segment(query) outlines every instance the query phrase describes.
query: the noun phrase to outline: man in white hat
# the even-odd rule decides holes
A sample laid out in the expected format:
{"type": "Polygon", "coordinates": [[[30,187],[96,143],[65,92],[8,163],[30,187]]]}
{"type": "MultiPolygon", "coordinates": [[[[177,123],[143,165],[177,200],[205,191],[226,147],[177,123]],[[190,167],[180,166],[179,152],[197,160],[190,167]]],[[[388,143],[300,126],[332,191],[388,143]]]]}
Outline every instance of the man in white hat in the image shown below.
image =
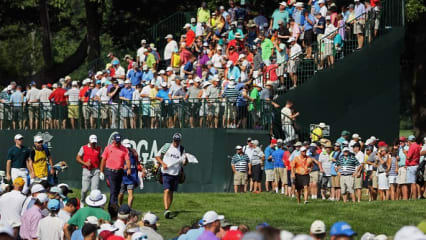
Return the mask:
{"type": "Polygon", "coordinates": [[[186,30],[186,35],[185,33],[186,37],[186,46],[187,48],[191,48],[194,42],[195,38],[195,33],[191,28],[191,24],[187,23],[186,23],[183,28],[184,29],[186,30]]]}
{"type": "Polygon", "coordinates": [[[324,222],[320,220],[316,220],[311,224],[310,231],[310,235],[313,239],[314,240],[324,240],[326,236],[326,226],[324,222]]]}
{"type": "Polygon", "coordinates": [[[198,239],[213,240],[218,240],[220,239],[216,237],[216,235],[220,230],[221,225],[221,221],[225,219],[223,215],[219,215],[214,211],[209,211],[204,214],[204,215],[202,219],[202,225],[204,226],[205,230],[198,239]]]}
{"type": "Polygon", "coordinates": [[[283,1],[279,3],[279,8],[277,9],[273,12],[271,20],[270,19],[269,29],[278,29],[278,23],[280,20],[284,22],[282,23],[285,25],[288,23],[289,19],[289,14],[287,10],[286,11],[287,3],[284,1],[283,1]]]}
{"type": "Polygon", "coordinates": [[[165,38],[167,42],[167,43],[164,50],[164,59],[167,67],[171,66],[171,58],[173,53],[178,47],[177,42],[173,39],[173,35],[172,34],[168,34],[165,38]]]}
{"type": "Polygon", "coordinates": [[[300,148],[300,155],[294,158],[294,159],[291,163],[291,177],[295,183],[296,195],[298,204],[300,204],[302,191],[304,192],[304,204],[308,204],[308,188],[310,181],[310,177],[309,173],[311,172],[313,165],[313,159],[307,156],[307,148],[304,146],[300,148]]]}
{"type": "Polygon", "coordinates": [[[79,119],[79,94],[80,92],[77,81],[72,81],[71,86],[73,87],[67,91],[64,95],[68,97],[67,99],[68,107],[68,118],[70,119],[71,127],[74,130],[76,126],[75,122],[79,119]]]}
{"type": "Polygon", "coordinates": [[[43,139],[39,134],[34,137],[34,144],[32,149],[30,153],[30,160],[29,164],[31,165],[30,172],[29,172],[31,179],[31,183],[35,180],[47,180],[49,175],[53,176],[54,174],[53,161],[52,157],[48,148],[44,143],[43,139]],[[48,163],[50,166],[50,173],[48,170],[48,163]]]}
{"type": "Polygon", "coordinates": [[[312,130],[311,135],[311,142],[318,142],[322,137],[323,139],[323,130],[324,130],[326,126],[325,123],[322,122],[318,124],[317,127],[312,130]]]}
{"type": "Polygon", "coordinates": [[[354,156],[350,154],[350,150],[347,146],[343,150],[343,156],[340,156],[336,163],[336,169],[338,170],[338,174],[340,178],[341,193],[343,197],[343,201],[346,202],[348,201],[348,195],[350,194],[352,201],[355,202],[354,185],[354,179],[355,175],[359,172],[360,163],[354,156]]]}
{"type": "Polygon", "coordinates": [[[121,109],[120,108],[121,114],[120,118],[121,124],[119,125],[124,127],[122,128],[128,128],[128,127],[132,128],[132,129],[136,127],[136,120],[135,122],[134,114],[132,108],[132,103],[133,93],[135,90],[131,85],[131,81],[128,79],[124,81],[124,88],[121,88],[119,95],[119,99],[122,100],[121,109]],[[127,119],[129,119],[130,126],[127,125],[127,119]]]}
{"type": "Polygon", "coordinates": [[[154,214],[150,212],[149,212],[144,215],[142,221],[144,226],[140,227],[140,232],[144,234],[149,238],[147,239],[158,240],[163,240],[163,238],[157,231],[158,223],[157,225],[158,219],[158,217],[154,214]]]}
{"type": "Polygon", "coordinates": [[[172,143],[167,143],[162,146],[156,157],[157,162],[161,165],[162,180],[163,186],[163,199],[165,211],[163,215],[167,218],[171,218],[171,212],[168,210],[171,206],[173,199],[173,193],[178,190],[178,185],[181,180],[182,182],[182,167],[187,164],[187,161],[184,148],[181,143],[182,134],[178,133],[173,134],[173,139],[172,143]]]}
{"type": "Polygon", "coordinates": [[[109,213],[103,209],[104,206],[107,200],[106,194],[102,194],[100,190],[92,190],[89,196],[87,196],[85,201],[87,206],[84,207],[78,210],[64,226],[64,234],[67,238],[65,239],[70,239],[70,234],[68,229],[70,225],[75,225],[78,229],[82,229],[83,225],[88,221],[88,217],[94,216],[98,219],[103,219],[104,221],[111,222],[111,217],[109,213]]]}
{"type": "Polygon", "coordinates": [[[25,194],[28,190],[27,176],[29,170],[32,166],[28,163],[30,163],[30,149],[23,145],[24,137],[20,134],[14,135],[14,140],[15,144],[9,148],[7,156],[6,167],[6,180],[11,181],[18,177],[22,177],[25,181],[24,190],[25,194]]]}
{"type": "Polygon", "coordinates": [[[297,67],[299,59],[299,55],[302,54],[302,50],[301,46],[297,43],[295,38],[292,37],[291,36],[287,42],[290,43],[290,50],[288,66],[288,71],[290,75],[290,77],[293,83],[293,86],[289,89],[294,89],[297,85],[297,76],[296,71],[297,73],[297,67]]]}
{"type": "Polygon", "coordinates": [[[232,170],[234,174],[234,192],[237,193],[241,190],[238,189],[242,186],[244,187],[242,191],[243,192],[247,192],[248,177],[251,173],[251,164],[248,156],[243,152],[242,148],[243,147],[239,145],[235,147],[236,153],[232,158],[231,163],[232,170]]]}
{"type": "Polygon", "coordinates": [[[147,41],[144,39],[142,39],[141,42],[141,47],[137,50],[137,54],[136,61],[140,66],[142,66],[145,60],[145,53],[147,50],[147,41]]]}
{"type": "Polygon", "coordinates": [[[97,135],[90,135],[88,144],[82,145],[76,157],[76,161],[82,166],[82,179],[81,198],[81,202],[83,202],[90,187],[92,191],[98,189],[99,189],[99,176],[100,172],[99,167],[101,156],[102,151],[101,146],[97,145],[97,135]]]}

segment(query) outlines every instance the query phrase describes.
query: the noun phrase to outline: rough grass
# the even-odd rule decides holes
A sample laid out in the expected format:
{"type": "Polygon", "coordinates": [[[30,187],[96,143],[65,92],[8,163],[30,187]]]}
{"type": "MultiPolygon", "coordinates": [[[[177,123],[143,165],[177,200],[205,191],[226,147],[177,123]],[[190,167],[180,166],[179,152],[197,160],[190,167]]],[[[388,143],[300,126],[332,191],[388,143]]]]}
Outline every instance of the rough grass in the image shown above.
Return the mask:
{"type": "Polygon", "coordinates": [[[421,221],[426,219],[426,200],[410,201],[382,201],[354,203],[335,202],[319,200],[312,200],[306,205],[298,205],[295,200],[280,195],[269,193],[255,194],[247,193],[243,194],[223,193],[177,193],[175,197],[171,210],[176,214],[175,218],[170,220],[163,217],[163,209],[162,194],[137,194],[132,207],[143,212],[152,211],[160,217],[159,225],[159,231],[166,240],[176,236],[181,227],[192,224],[202,218],[203,214],[209,210],[214,210],[221,214],[225,215],[226,220],[232,224],[237,225],[242,223],[247,225],[253,230],[258,223],[266,222],[270,225],[296,233],[308,233],[310,225],[316,218],[325,221],[328,230],[335,221],[347,221],[360,234],[367,232],[394,235],[397,230],[405,225],[416,225],[421,221]]]}

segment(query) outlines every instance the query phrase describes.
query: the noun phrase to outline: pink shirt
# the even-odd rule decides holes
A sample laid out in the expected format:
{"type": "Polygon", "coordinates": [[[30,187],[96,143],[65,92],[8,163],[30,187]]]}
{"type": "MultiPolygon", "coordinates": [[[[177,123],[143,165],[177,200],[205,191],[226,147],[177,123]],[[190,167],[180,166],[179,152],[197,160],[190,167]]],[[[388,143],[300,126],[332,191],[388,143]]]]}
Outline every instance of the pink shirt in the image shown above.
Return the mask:
{"type": "Polygon", "coordinates": [[[36,239],[37,237],[37,230],[39,221],[41,220],[43,216],[42,217],[41,209],[37,206],[33,205],[29,210],[25,211],[21,218],[21,223],[19,235],[20,235],[22,239],[36,239]]]}
{"type": "Polygon", "coordinates": [[[409,148],[406,161],[406,166],[414,166],[419,165],[420,155],[421,147],[422,146],[416,143],[412,143],[409,147],[409,148]]]}
{"type": "Polygon", "coordinates": [[[113,144],[109,144],[104,150],[103,155],[102,153],[102,158],[105,158],[106,162],[106,168],[112,169],[115,170],[123,169],[124,168],[125,160],[129,160],[128,149],[121,145],[119,147],[115,147],[113,144]]]}

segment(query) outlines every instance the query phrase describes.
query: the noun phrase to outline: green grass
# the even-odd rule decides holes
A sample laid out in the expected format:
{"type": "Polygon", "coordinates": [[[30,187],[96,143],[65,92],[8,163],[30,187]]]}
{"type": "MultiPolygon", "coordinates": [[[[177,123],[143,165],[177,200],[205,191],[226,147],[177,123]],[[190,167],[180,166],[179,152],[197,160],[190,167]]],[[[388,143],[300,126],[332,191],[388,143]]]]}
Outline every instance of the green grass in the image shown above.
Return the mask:
{"type": "Polygon", "coordinates": [[[402,136],[408,137],[408,136],[413,134],[413,131],[411,130],[402,130],[401,128],[400,133],[399,135],[402,136]]]}
{"type": "Polygon", "coordinates": [[[298,205],[295,200],[271,193],[254,194],[212,193],[177,193],[175,197],[171,210],[178,215],[172,220],[164,219],[163,214],[162,194],[137,194],[133,206],[136,209],[144,212],[151,211],[157,214],[160,218],[159,232],[167,239],[175,237],[181,228],[186,225],[190,225],[202,218],[203,214],[210,209],[224,215],[227,221],[234,225],[245,223],[252,229],[259,223],[266,222],[275,227],[297,233],[308,233],[310,225],[316,218],[325,221],[328,231],[334,221],[347,221],[358,233],[362,234],[366,232],[379,233],[394,235],[397,230],[405,225],[416,225],[421,221],[426,219],[425,209],[426,205],[426,200],[412,201],[382,201],[354,203],[349,203],[315,200],[306,205],[298,205]]]}

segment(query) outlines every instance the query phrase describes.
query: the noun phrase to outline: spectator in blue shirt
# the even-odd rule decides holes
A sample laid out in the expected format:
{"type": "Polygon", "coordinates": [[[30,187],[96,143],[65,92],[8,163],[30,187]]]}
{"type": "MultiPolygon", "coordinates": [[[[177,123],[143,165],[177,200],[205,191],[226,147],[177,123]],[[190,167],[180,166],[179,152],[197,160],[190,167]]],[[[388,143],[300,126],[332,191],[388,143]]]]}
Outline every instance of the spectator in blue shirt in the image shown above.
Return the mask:
{"type": "Polygon", "coordinates": [[[312,45],[314,41],[314,36],[313,27],[315,24],[315,19],[313,15],[311,14],[306,10],[305,12],[304,10],[304,19],[305,19],[303,27],[304,31],[304,41],[306,48],[306,57],[307,59],[311,59],[312,57],[312,45]]]}
{"type": "Polygon", "coordinates": [[[271,29],[277,29],[279,28],[278,23],[281,19],[284,23],[285,26],[289,21],[289,12],[285,10],[287,5],[284,1],[280,3],[279,8],[274,11],[271,17],[270,28],[271,29]]]}
{"type": "Polygon", "coordinates": [[[266,191],[269,192],[270,190],[270,184],[272,184],[272,189],[274,188],[274,184],[275,180],[274,175],[274,162],[272,158],[272,154],[274,153],[277,142],[277,140],[276,139],[272,139],[270,145],[266,147],[264,152],[265,156],[264,168],[266,177],[265,184],[266,191]]]}
{"type": "Polygon", "coordinates": [[[152,71],[147,67],[149,66],[145,65],[143,66],[142,77],[142,81],[146,82],[150,82],[154,77],[152,71]]]}
{"type": "Polygon", "coordinates": [[[135,123],[134,114],[132,110],[131,103],[133,95],[133,93],[135,89],[131,87],[131,82],[129,79],[124,82],[124,87],[120,90],[119,97],[123,102],[123,103],[120,110],[122,120],[124,120],[121,125],[125,128],[127,128],[127,123],[126,118],[130,118],[130,128],[135,128],[135,123]]]}
{"type": "Polygon", "coordinates": [[[228,33],[228,41],[235,39],[235,35],[237,32],[240,33],[241,38],[244,38],[244,34],[242,30],[238,28],[237,27],[237,22],[232,22],[231,25],[231,29],[228,33]]]}
{"type": "Polygon", "coordinates": [[[173,125],[172,118],[173,114],[171,112],[172,107],[169,103],[170,98],[169,97],[169,90],[166,82],[162,82],[161,84],[161,88],[158,92],[156,96],[157,100],[160,100],[161,102],[161,116],[165,119],[167,119],[166,125],[168,126],[166,127],[171,127],[173,125]]]}
{"type": "Polygon", "coordinates": [[[241,74],[239,68],[234,66],[233,62],[232,61],[228,61],[227,64],[228,71],[227,75],[227,79],[230,80],[232,79],[236,81],[237,82],[239,82],[240,74],[241,74]]]}
{"type": "Polygon", "coordinates": [[[285,167],[283,159],[284,153],[283,145],[282,141],[277,143],[277,148],[272,154],[272,160],[274,164],[274,178],[275,182],[274,184],[275,192],[278,193],[278,183],[281,178],[282,184],[282,194],[284,194],[284,186],[286,183],[287,174],[285,174],[285,170],[286,170],[285,167]],[[285,179],[284,180],[284,175],[285,175],[285,179]]]}
{"type": "Polygon", "coordinates": [[[132,69],[128,71],[127,75],[127,79],[130,79],[132,87],[133,86],[135,86],[141,83],[142,79],[143,73],[140,68],[139,68],[137,64],[133,64],[133,68],[132,69]]]}

